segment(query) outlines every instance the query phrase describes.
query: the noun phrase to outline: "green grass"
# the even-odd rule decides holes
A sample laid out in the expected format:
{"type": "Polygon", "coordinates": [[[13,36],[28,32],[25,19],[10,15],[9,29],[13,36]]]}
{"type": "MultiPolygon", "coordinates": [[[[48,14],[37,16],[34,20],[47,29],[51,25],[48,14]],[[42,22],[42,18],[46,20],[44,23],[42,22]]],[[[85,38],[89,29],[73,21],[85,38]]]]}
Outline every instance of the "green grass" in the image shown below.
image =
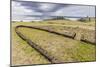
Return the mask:
{"type": "Polygon", "coordinates": [[[24,41],[16,34],[14,29],[16,28],[14,26],[12,29],[12,65],[24,65],[28,64],[26,65],[31,64],[45,64],[50,63],[47,59],[43,58],[45,57],[43,56],[33,48],[30,46],[24,41]]]}
{"type": "Polygon", "coordinates": [[[94,61],[95,59],[95,45],[90,44],[86,43],[85,43],[78,41],[68,38],[66,38],[62,36],[57,35],[47,32],[34,29],[24,28],[19,28],[18,30],[28,38],[30,39],[44,49],[49,53],[51,54],[49,55],[52,55],[62,62],[69,62],[84,61],[94,61]]]}
{"type": "Polygon", "coordinates": [[[75,52],[73,56],[76,58],[74,59],[78,59],[80,61],[95,61],[96,58],[95,53],[96,52],[95,49],[96,47],[93,45],[82,42],[79,42],[78,47],[77,47],[75,52]]]}
{"type": "MultiPolygon", "coordinates": [[[[95,48],[96,46],[91,44],[82,42],[67,38],[53,34],[47,32],[36,30],[24,29],[20,29],[20,30],[23,34],[29,38],[34,42],[38,44],[52,55],[59,59],[60,60],[66,62],[64,61],[68,62],[85,61],[95,61],[95,57],[96,57],[95,55],[96,51],[95,53],[95,48]],[[52,45],[54,46],[51,46],[52,45]]],[[[54,29],[62,32],[63,31],[59,29],[61,29],[65,26],[74,27],[82,27],[82,26],[86,28],[94,29],[95,24],[94,22],[92,23],[81,23],[77,21],[73,21],[74,22],[76,23],[72,23],[72,21],[68,21],[64,21],[58,20],[60,21],[49,21],[33,22],[35,23],[31,22],[18,22],[12,23],[12,64],[15,65],[33,64],[42,64],[51,63],[47,60],[39,53],[33,48],[31,47],[24,41],[15,33],[15,27],[19,25],[37,26],[50,26],[54,28],[54,29]],[[52,22],[53,24],[49,23],[52,22]]]]}

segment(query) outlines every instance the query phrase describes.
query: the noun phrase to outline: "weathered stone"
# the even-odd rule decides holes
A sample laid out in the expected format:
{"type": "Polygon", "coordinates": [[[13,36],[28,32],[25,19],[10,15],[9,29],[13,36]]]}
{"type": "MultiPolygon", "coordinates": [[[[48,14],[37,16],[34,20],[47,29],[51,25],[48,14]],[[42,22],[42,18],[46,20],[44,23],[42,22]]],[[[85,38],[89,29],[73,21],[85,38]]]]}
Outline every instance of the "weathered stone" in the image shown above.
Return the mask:
{"type": "Polygon", "coordinates": [[[84,33],[81,39],[83,41],[95,44],[96,42],[96,38],[95,31],[89,31],[85,33],[84,33]]]}

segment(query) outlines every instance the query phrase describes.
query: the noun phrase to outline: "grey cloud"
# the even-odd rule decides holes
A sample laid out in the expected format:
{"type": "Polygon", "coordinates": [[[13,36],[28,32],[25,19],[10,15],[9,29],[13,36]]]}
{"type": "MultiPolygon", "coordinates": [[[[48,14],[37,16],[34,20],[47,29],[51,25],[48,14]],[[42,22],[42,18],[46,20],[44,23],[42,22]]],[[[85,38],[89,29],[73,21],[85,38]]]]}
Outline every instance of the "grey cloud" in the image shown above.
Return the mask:
{"type": "MultiPolygon", "coordinates": [[[[86,15],[95,17],[95,7],[93,6],[87,6],[77,5],[63,4],[48,3],[37,2],[29,1],[28,1],[12,0],[15,2],[20,3],[20,6],[22,6],[26,9],[28,10],[32,10],[34,12],[31,14],[25,14],[22,16],[26,17],[30,18],[28,17],[33,17],[41,19],[45,19],[46,17],[49,18],[57,16],[62,16],[75,17],[79,17],[88,16],[86,15]],[[46,9],[43,7],[41,6],[44,6],[45,3],[47,7],[47,9],[46,9]],[[41,13],[41,15],[35,14],[34,15],[35,12],[40,13],[41,13]],[[90,8],[87,8],[88,7],[90,8]]],[[[19,17],[16,15],[12,16],[15,17],[19,17]]],[[[23,19],[25,19],[24,17],[23,19]]]]}

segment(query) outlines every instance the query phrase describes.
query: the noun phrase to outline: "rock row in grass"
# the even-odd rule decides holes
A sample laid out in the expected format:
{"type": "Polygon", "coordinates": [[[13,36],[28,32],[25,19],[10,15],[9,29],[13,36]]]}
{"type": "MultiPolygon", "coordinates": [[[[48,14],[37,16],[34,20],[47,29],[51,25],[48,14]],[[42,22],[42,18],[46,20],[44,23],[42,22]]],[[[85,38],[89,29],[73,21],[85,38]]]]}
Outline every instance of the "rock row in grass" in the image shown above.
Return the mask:
{"type": "Polygon", "coordinates": [[[82,36],[81,40],[87,42],[94,44],[96,43],[96,39],[95,32],[94,30],[85,30],[85,33],[82,34],[82,36]]]}
{"type": "MultiPolygon", "coordinates": [[[[95,30],[83,29],[84,28],[75,27],[71,27],[63,26],[62,28],[62,25],[59,29],[59,26],[57,30],[54,26],[32,26],[34,27],[26,26],[21,26],[24,27],[34,28],[46,31],[57,34],[61,35],[72,38],[78,40],[90,43],[95,44],[96,42],[96,37],[95,39],[96,34],[95,36],[95,30]]],[[[19,25],[19,27],[20,27],[20,26],[19,25]]]]}
{"type": "Polygon", "coordinates": [[[96,37],[95,30],[85,29],[77,27],[72,27],[62,26],[62,29],[61,27],[57,29],[53,26],[34,26],[34,27],[47,30],[50,32],[56,32],[71,38],[82,41],[94,44],[96,43],[96,37]]]}
{"type": "Polygon", "coordinates": [[[60,63],[61,61],[57,59],[52,55],[51,55],[45,50],[40,47],[40,46],[33,42],[29,39],[26,37],[25,38],[25,34],[24,36],[21,32],[17,31],[19,30],[17,29],[21,27],[16,27],[16,29],[15,30],[19,37],[20,37],[27,42],[30,46],[34,48],[39,52],[41,53],[39,54],[42,54],[46,59],[52,63],[60,63]]]}
{"type": "MultiPolygon", "coordinates": [[[[78,59],[80,58],[74,58],[74,55],[78,53],[73,53],[78,51],[77,50],[78,46],[77,47],[78,43],[77,41],[70,38],[67,38],[60,36],[47,32],[46,31],[31,27],[23,26],[19,26],[19,30],[16,31],[19,32],[17,31],[21,32],[17,34],[21,34],[20,36],[23,40],[27,40],[25,41],[29,44],[39,52],[47,58],[48,58],[48,60],[52,63],[58,63],[67,62],[82,61],[78,59]],[[38,32],[36,31],[33,30],[38,30],[38,32]],[[45,32],[46,33],[41,33],[41,32],[45,32]],[[45,36],[46,36],[48,37],[46,38],[45,36]],[[51,39],[49,40],[50,39],[46,39],[49,38],[51,39]],[[33,29],[28,29],[31,28],[33,29]],[[23,28],[20,28],[21,27],[23,28]],[[38,33],[35,33],[36,32],[38,33]],[[27,39],[28,38],[30,39],[27,39]]],[[[86,54],[87,57],[88,55],[88,53],[84,53],[86,54]]],[[[83,57],[85,56],[82,56],[83,54],[80,56],[83,57]]],[[[95,53],[91,53],[89,54],[93,54],[95,53]]],[[[83,45],[82,43],[81,45],[83,45]]],[[[18,30],[18,27],[17,28],[18,30]]]]}

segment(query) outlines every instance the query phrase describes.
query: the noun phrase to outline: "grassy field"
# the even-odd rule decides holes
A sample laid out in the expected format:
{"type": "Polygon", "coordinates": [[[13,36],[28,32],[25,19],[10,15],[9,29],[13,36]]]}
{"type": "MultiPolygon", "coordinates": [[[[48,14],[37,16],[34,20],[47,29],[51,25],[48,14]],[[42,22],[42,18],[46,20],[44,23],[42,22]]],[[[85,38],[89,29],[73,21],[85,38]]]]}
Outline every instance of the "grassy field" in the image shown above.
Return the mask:
{"type": "MultiPolygon", "coordinates": [[[[58,35],[43,31],[34,29],[24,28],[19,28],[18,30],[22,33],[28,38],[32,40],[34,42],[40,46],[49,53],[49,54],[54,56],[54,57],[62,62],[71,62],[88,61],[95,61],[95,56],[96,58],[95,54],[96,52],[95,50],[96,46],[92,44],[87,43],[75,40],[65,37],[58,35]]],[[[54,30],[59,30],[60,28],[65,26],[74,27],[79,27],[87,29],[93,29],[94,31],[95,27],[95,22],[89,22],[85,23],[77,21],[73,21],[57,20],[52,20],[48,21],[32,22],[16,22],[12,23],[12,65],[16,65],[33,64],[45,64],[50,63],[47,59],[38,52],[33,48],[30,46],[15,33],[15,27],[19,25],[36,26],[51,26],[56,29],[54,30]]],[[[60,30],[61,32],[63,31],[61,30],[60,30]]]]}
{"type": "MultiPolygon", "coordinates": [[[[47,64],[47,63],[51,63],[42,56],[39,52],[37,52],[35,49],[30,46],[17,35],[15,31],[15,26],[13,26],[14,24],[12,24],[12,65],[25,65],[26,64],[28,65],[28,64],[47,64]]],[[[16,23],[15,23],[16,24],[16,23]]]]}

